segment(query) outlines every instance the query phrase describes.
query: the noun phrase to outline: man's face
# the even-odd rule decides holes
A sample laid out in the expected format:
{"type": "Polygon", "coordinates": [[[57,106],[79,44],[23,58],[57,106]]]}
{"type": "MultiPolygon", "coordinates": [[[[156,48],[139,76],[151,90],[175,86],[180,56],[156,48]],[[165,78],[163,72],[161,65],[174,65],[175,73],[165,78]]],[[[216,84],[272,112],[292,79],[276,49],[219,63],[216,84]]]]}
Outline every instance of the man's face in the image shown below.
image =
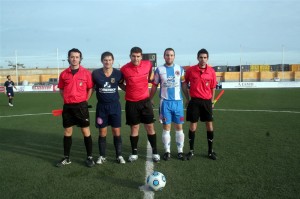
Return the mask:
{"type": "Polygon", "coordinates": [[[142,54],[140,53],[132,53],[130,56],[131,61],[133,65],[137,66],[140,65],[142,58],[142,54]]]}
{"type": "Polygon", "coordinates": [[[7,80],[8,78],[9,82],[11,80],[11,76],[8,76],[7,80]]]}
{"type": "Polygon", "coordinates": [[[107,56],[103,58],[105,59],[102,60],[102,63],[105,69],[106,68],[107,69],[112,68],[114,61],[111,56],[107,56]]]}
{"type": "Polygon", "coordinates": [[[175,59],[175,55],[174,51],[170,50],[169,50],[165,52],[164,57],[166,64],[167,65],[173,65],[174,59],[175,59]]]}
{"type": "Polygon", "coordinates": [[[80,53],[76,52],[71,52],[69,58],[68,57],[70,65],[73,66],[77,66],[79,65],[81,60],[80,53]]]}
{"type": "Polygon", "coordinates": [[[205,66],[206,65],[208,61],[208,57],[207,54],[200,54],[198,58],[199,63],[201,66],[205,66]]]}

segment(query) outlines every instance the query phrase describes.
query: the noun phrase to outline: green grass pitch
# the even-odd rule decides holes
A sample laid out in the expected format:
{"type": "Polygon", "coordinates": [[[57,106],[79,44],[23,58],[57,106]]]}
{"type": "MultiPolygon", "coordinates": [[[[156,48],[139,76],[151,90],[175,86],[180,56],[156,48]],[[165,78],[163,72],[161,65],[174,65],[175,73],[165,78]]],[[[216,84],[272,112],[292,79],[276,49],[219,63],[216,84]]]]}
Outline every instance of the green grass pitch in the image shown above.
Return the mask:
{"type": "MultiPolygon", "coordinates": [[[[214,128],[215,132],[214,149],[218,153],[218,158],[215,162],[207,158],[207,145],[205,128],[203,123],[199,123],[195,143],[195,157],[190,161],[180,161],[176,159],[175,131],[172,131],[172,158],[169,162],[162,161],[154,166],[154,170],[164,173],[167,179],[167,184],[163,191],[155,192],[154,198],[271,198],[299,198],[300,194],[300,88],[291,89],[227,89],[216,105],[214,112],[214,128]]],[[[116,164],[112,136],[109,130],[107,140],[107,151],[108,163],[88,169],[83,162],[86,157],[84,143],[80,130],[76,127],[73,133],[73,143],[71,151],[71,157],[72,163],[63,168],[55,168],[55,163],[62,157],[63,151],[62,143],[63,133],[61,117],[55,117],[51,115],[51,110],[61,108],[63,103],[59,93],[15,93],[14,107],[9,107],[7,97],[2,93],[0,97],[0,197],[4,199],[11,198],[23,199],[34,198],[70,198],[75,199],[80,198],[143,198],[144,192],[140,191],[139,187],[145,184],[145,168],[147,137],[142,125],[140,129],[139,154],[138,161],[122,165],[116,164]]],[[[96,99],[94,94],[89,102],[93,107],[90,111],[94,158],[98,157],[98,130],[94,127],[96,99]]],[[[123,154],[126,161],[131,151],[129,136],[129,128],[125,124],[125,113],[123,112],[122,122],[123,154]]],[[[159,153],[162,155],[164,151],[161,139],[162,125],[156,121],[155,126],[157,136],[159,153]]],[[[188,123],[184,123],[185,143],[184,151],[188,153],[188,123]]],[[[124,108],[124,93],[120,92],[123,110],[124,108]]],[[[155,107],[156,119],[158,116],[157,105],[155,107]]],[[[158,98],[156,93],[156,104],[158,104],[158,98]]]]}

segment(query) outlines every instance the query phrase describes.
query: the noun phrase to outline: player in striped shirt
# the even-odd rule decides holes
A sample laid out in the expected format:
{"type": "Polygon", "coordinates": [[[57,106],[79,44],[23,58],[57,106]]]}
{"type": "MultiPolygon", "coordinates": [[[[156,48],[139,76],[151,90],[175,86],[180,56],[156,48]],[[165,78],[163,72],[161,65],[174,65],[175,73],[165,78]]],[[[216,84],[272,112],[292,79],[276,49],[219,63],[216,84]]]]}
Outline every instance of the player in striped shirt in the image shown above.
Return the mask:
{"type": "Polygon", "coordinates": [[[164,145],[165,152],[163,156],[163,160],[169,160],[171,156],[171,152],[170,148],[171,144],[171,136],[170,134],[171,128],[172,121],[175,125],[177,150],[178,151],[177,158],[181,160],[185,160],[185,157],[183,153],[184,139],[184,135],[182,125],[184,123],[184,119],[183,100],[181,92],[181,86],[184,79],[184,71],[182,67],[174,63],[175,55],[175,51],[171,48],[167,48],[164,52],[165,65],[159,66],[155,71],[154,77],[150,94],[150,99],[153,98],[157,90],[158,85],[160,85],[160,104],[159,111],[160,121],[163,125],[162,141],[164,145]]]}

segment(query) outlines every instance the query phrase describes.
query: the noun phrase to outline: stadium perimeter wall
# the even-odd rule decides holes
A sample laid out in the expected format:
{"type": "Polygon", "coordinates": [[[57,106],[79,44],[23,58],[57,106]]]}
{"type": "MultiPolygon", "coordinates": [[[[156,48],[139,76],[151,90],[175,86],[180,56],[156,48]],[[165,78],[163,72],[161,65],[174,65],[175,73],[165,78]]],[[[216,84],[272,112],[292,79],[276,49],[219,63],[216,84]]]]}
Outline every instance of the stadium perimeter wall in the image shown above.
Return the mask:
{"type": "Polygon", "coordinates": [[[300,81],[296,82],[294,81],[292,82],[223,82],[221,88],[222,86],[222,89],[236,88],[240,89],[238,88],[300,88],[300,81]]]}
{"type": "Polygon", "coordinates": [[[289,71],[281,72],[283,71],[277,72],[266,72],[262,71],[264,72],[216,72],[217,77],[219,77],[222,83],[223,82],[239,82],[240,80],[240,74],[241,76],[241,81],[244,82],[272,82],[276,79],[280,79],[282,81],[300,81],[300,71],[289,71]]]}

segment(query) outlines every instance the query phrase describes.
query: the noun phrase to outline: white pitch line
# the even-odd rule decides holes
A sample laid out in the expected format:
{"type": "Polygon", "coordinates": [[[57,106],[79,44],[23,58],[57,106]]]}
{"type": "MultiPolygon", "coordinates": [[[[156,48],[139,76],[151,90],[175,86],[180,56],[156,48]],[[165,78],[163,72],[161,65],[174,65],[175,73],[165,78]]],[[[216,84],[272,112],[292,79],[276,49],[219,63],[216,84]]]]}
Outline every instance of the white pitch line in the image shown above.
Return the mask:
{"type": "Polygon", "coordinates": [[[154,197],[154,192],[150,190],[149,190],[148,186],[146,186],[147,177],[153,172],[154,166],[152,158],[152,149],[150,144],[148,140],[147,145],[147,159],[145,165],[145,185],[141,187],[140,186],[140,190],[144,192],[144,196],[143,199],[153,199],[154,197]]]}
{"type": "Polygon", "coordinates": [[[240,112],[263,112],[278,113],[287,113],[300,114],[300,112],[296,111],[283,111],[267,110],[248,110],[232,109],[213,109],[216,110],[221,111],[225,111],[240,112]]]}
{"type": "MultiPolygon", "coordinates": [[[[52,115],[52,113],[33,113],[35,114],[31,113],[33,114],[26,114],[14,115],[0,116],[0,118],[4,118],[17,117],[31,116],[46,115],[52,115]]],[[[96,112],[94,111],[89,111],[92,112],[96,112]]]]}
{"type": "Polygon", "coordinates": [[[14,115],[0,116],[0,118],[4,118],[17,117],[31,116],[44,115],[49,115],[53,113],[37,113],[35,114],[26,114],[14,115]]]}
{"type": "MultiPolygon", "coordinates": [[[[236,112],[261,112],[278,113],[285,113],[300,114],[300,112],[298,111],[284,111],[268,110],[250,110],[234,109],[214,109],[214,111],[227,111],[231,112],[229,111],[236,112]]],[[[32,116],[45,115],[50,115],[53,113],[36,113],[34,114],[28,114],[12,115],[0,116],[0,118],[4,118],[17,117],[32,116]]],[[[156,111],[159,109],[153,109],[156,111]]],[[[122,110],[123,113],[126,110],[122,110]]],[[[94,111],[89,111],[92,112],[96,112],[94,111]]]]}

